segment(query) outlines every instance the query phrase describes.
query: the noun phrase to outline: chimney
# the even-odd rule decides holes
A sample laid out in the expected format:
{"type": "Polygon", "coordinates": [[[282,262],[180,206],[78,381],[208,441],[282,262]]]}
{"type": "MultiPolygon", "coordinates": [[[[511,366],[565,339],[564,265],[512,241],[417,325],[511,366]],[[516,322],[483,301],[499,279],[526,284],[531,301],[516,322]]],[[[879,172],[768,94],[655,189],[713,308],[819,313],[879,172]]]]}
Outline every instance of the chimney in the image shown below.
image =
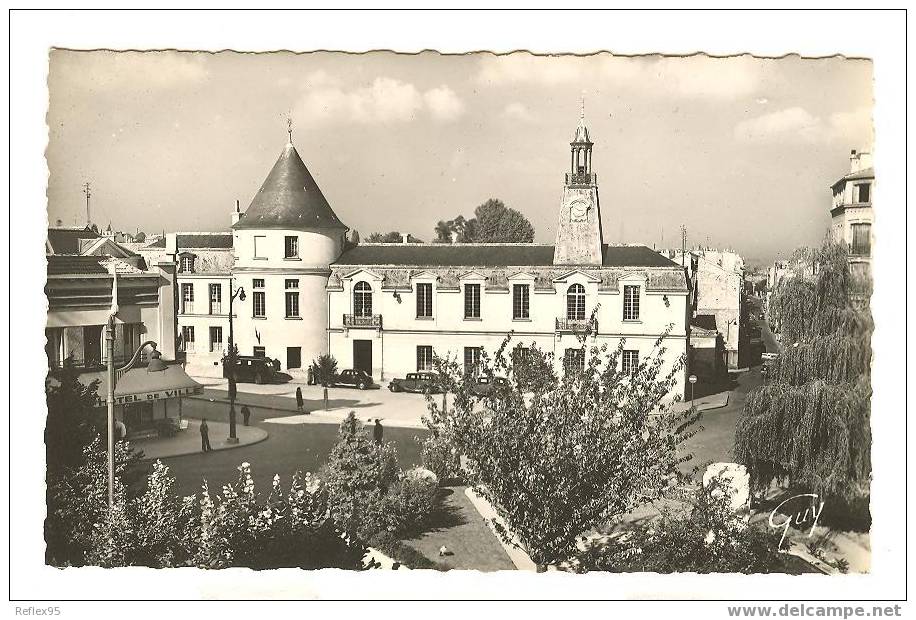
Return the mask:
{"type": "Polygon", "coordinates": [[[402,240],[402,244],[406,244],[405,245],[409,243],[409,234],[407,233],[401,233],[402,240]]]}
{"type": "Polygon", "coordinates": [[[172,259],[176,261],[178,252],[177,241],[177,233],[169,233],[165,235],[165,250],[166,254],[172,255],[172,259]]]}
{"type": "Polygon", "coordinates": [[[850,155],[850,172],[853,173],[859,171],[859,158],[857,154],[857,150],[852,148],[850,155]]]}
{"type": "Polygon", "coordinates": [[[232,215],[232,225],[236,224],[241,218],[242,214],[240,211],[240,207],[239,200],[235,200],[235,210],[232,215]]]}

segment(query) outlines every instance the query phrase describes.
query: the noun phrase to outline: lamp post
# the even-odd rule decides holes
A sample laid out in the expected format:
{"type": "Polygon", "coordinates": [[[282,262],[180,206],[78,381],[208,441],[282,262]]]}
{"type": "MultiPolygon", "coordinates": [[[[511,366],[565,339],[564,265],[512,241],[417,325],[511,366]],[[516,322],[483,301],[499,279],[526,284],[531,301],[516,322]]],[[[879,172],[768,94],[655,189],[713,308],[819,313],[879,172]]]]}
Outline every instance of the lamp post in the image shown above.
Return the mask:
{"type": "Polygon", "coordinates": [[[694,387],[697,380],[697,375],[691,374],[688,379],[688,380],[691,385],[691,409],[694,409],[694,387]]]}
{"type": "Polygon", "coordinates": [[[229,418],[229,436],[227,440],[228,443],[238,443],[236,431],[236,415],[235,410],[236,388],[236,380],[235,376],[237,363],[237,357],[234,340],[233,302],[237,296],[240,301],[244,302],[246,298],[244,289],[241,285],[237,289],[232,290],[232,280],[230,279],[229,320],[229,334],[227,359],[224,363],[229,363],[228,381],[230,405],[229,418]]]}

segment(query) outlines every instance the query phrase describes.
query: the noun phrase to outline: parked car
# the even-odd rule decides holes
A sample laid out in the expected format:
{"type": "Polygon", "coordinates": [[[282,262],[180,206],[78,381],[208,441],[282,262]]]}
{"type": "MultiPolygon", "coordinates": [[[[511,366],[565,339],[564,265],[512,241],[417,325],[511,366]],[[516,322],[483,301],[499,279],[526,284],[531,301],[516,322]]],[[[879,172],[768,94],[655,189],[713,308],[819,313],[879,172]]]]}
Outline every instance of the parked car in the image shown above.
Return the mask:
{"type": "MultiPolygon", "coordinates": [[[[278,370],[277,365],[274,360],[265,357],[243,356],[237,356],[235,374],[236,382],[253,382],[257,384],[270,383],[277,374],[278,370]]],[[[228,379],[230,366],[227,360],[223,365],[223,377],[228,379]]]]}
{"type": "Polygon", "coordinates": [[[479,397],[486,397],[492,395],[499,397],[511,390],[511,383],[504,377],[491,377],[481,376],[476,379],[476,383],[472,388],[472,392],[479,397]]]}
{"type": "Polygon", "coordinates": [[[391,380],[388,387],[393,392],[432,393],[437,393],[441,392],[439,375],[434,372],[418,372],[416,373],[408,373],[405,379],[396,378],[391,380]]]}
{"type": "Polygon", "coordinates": [[[347,369],[340,372],[333,384],[336,387],[354,387],[361,390],[370,389],[377,389],[381,386],[376,385],[371,376],[365,370],[347,369]]]}

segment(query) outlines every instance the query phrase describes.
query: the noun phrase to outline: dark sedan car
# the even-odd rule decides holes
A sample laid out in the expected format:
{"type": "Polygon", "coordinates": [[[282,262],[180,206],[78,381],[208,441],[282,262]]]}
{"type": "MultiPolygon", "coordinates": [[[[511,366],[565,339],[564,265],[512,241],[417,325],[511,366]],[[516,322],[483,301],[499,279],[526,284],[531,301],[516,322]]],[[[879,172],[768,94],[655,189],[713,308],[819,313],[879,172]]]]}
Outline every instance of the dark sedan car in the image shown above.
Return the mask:
{"type": "MultiPolygon", "coordinates": [[[[258,384],[269,383],[273,381],[278,371],[279,363],[274,360],[267,358],[251,356],[237,356],[236,361],[236,368],[235,375],[236,381],[241,383],[252,382],[258,384]]],[[[224,378],[228,378],[229,368],[228,362],[224,362],[223,373],[224,378]]]]}
{"type": "Polygon", "coordinates": [[[405,379],[396,378],[391,380],[388,387],[393,392],[432,393],[439,393],[441,390],[439,377],[437,373],[431,372],[419,372],[415,373],[408,373],[405,379]]]}
{"type": "Polygon", "coordinates": [[[471,390],[476,396],[481,397],[493,396],[500,397],[511,390],[511,385],[507,379],[503,377],[487,377],[483,376],[477,378],[475,384],[471,390]]]}
{"type": "Polygon", "coordinates": [[[375,384],[372,378],[366,371],[353,369],[342,370],[333,383],[335,387],[353,387],[361,390],[370,389],[378,389],[379,385],[375,384]]]}

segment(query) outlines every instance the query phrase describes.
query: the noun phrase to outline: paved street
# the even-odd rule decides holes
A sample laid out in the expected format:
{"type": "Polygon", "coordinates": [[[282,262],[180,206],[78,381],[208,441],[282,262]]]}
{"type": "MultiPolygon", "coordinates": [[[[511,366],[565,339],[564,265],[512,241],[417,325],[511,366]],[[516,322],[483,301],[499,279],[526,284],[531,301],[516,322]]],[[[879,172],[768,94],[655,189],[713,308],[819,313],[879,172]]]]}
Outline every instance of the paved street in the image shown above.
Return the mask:
{"type": "MultiPolygon", "coordinates": [[[[257,488],[263,493],[268,493],[274,474],[279,474],[284,485],[288,484],[293,473],[298,470],[316,472],[326,463],[329,452],[337,440],[338,422],[283,424],[265,422],[265,419],[295,416],[294,412],[285,413],[252,406],[251,424],[269,432],[269,439],[253,445],[203,454],[199,453],[163,459],[177,479],[179,493],[183,495],[197,493],[204,478],[208,481],[212,491],[237,478],[237,466],[244,461],[250,463],[257,488]]],[[[401,466],[406,468],[420,463],[419,446],[414,437],[426,435],[422,429],[385,428],[385,441],[395,441],[401,466]]],[[[206,417],[211,420],[226,419],[228,408],[225,404],[187,399],[184,404],[184,416],[192,418],[206,417]]],[[[257,397],[247,396],[242,398],[242,402],[253,402],[257,397]]],[[[367,417],[357,408],[358,417],[365,421],[367,417]]]]}

